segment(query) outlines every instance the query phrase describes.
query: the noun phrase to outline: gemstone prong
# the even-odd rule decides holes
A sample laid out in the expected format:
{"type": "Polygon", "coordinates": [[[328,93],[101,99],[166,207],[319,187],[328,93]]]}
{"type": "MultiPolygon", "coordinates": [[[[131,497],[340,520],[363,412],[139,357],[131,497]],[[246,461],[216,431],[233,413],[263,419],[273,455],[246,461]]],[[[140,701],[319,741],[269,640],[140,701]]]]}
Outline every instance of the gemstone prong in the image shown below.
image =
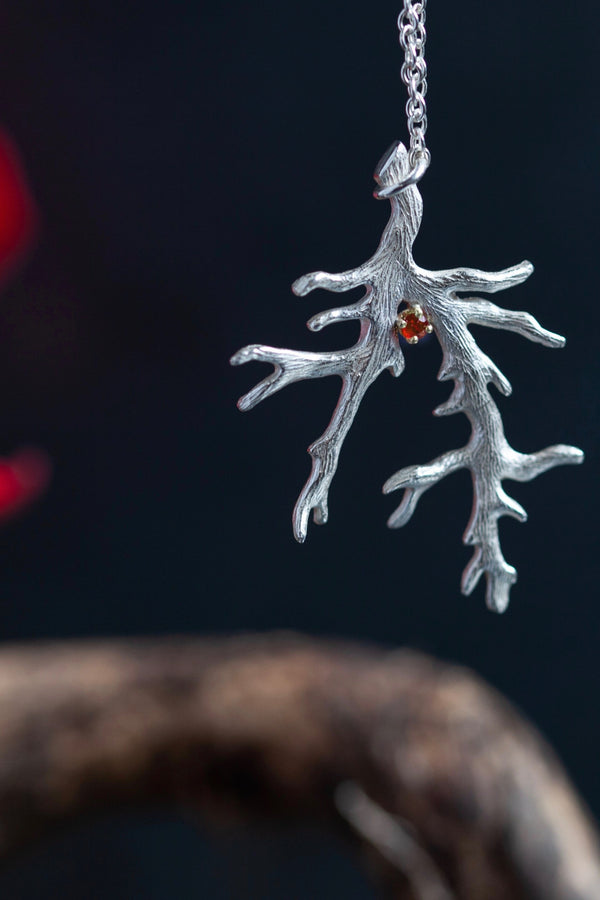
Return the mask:
{"type": "Polygon", "coordinates": [[[422,338],[433,330],[424,313],[422,306],[419,304],[414,304],[403,310],[397,319],[397,327],[400,333],[408,343],[415,344],[422,338]]]}

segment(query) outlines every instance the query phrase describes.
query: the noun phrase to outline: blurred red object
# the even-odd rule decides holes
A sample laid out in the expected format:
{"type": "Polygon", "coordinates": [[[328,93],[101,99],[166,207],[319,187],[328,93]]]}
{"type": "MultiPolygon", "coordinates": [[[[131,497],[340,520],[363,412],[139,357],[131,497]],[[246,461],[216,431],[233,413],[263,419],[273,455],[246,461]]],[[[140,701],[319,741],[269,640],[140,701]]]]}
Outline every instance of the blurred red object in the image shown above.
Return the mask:
{"type": "MultiPolygon", "coordinates": [[[[32,244],[37,232],[38,214],[14,143],[4,132],[0,131],[0,283],[20,263],[32,244]]],[[[0,458],[0,523],[4,522],[32,503],[45,489],[50,479],[51,465],[49,458],[43,451],[32,448],[23,448],[7,458],[0,458]]]]}
{"type": "Polygon", "coordinates": [[[8,458],[0,458],[0,524],[12,517],[37,499],[44,491],[50,479],[51,471],[51,464],[48,456],[41,450],[34,448],[24,448],[17,451],[8,458]]]}
{"type": "Polygon", "coordinates": [[[6,133],[0,130],[0,281],[4,280],[11,270],[19,264],[32,244],[37,232],[38,215],[16,147],[6,133]]]}

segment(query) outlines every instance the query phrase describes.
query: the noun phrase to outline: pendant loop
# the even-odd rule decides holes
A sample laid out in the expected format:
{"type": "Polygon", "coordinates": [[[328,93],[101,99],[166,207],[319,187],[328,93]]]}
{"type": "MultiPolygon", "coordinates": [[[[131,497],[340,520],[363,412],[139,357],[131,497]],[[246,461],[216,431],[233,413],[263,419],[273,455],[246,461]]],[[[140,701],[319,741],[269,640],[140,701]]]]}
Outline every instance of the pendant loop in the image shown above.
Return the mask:
{"type": "Polygon", "coordinates": [[[416,158],[414,162],[411,170],[406,177],[402,179],[399,183],[376,189],[373,193],[375,199],[383,200],[390,199],[396,196],[408,187],[418,183],[421,179],[429,166],[431,160],[431,156],[427,148],[419,151],[415,154],[416,158]]]}

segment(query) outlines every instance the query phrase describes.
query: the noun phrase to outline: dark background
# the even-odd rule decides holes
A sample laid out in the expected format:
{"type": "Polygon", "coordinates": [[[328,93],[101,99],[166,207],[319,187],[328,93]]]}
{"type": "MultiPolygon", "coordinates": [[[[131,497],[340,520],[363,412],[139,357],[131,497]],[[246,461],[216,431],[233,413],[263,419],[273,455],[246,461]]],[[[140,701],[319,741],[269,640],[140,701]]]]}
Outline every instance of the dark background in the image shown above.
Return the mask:
{"type": "MultiPolygon", "coordinates": [[[[464,264],[495,270],[529,257],[537,268],[528,283],[501,296],[499,303],[530,310],[545,326],[569,335],[565,351],[551,351],[507,333],[478,332],[482,343],[513,382],[514,397],[499,400],[509,441],[521,451],[565,441],[586,449],[586,468],[559,468],[511,491],[531,514],[528,526],[502,520],[503,551],[520,572],[508,613],[500,617],[485,610],[482,585],[466,600],[457,589],[469,552],[460,544],[472,500],[468,474],[455,475],[427,494],[406,530],[389,533],[384,524],[399,497],[381,498],[381,485],[395,470],[459,445],[468,435],[464,417],[434,420],[430,412],[450,391],[435,380],[441,357],[435,340],[407,350],[407,370],[399,381],[383,376],[367,395],[345,447],[330,497],[330,522],[300,546],[293,541],[289,515],[310,467],[304,448],[323,431],[336,401],[337,380],[294,385],[245,416],[235,410],[235,400],[266,373],[258,364],[231,370],[226,362],[235,349],[251,341],[307,349],[348,346],[357,332],[352,324],[312,335],[303,328],[308,316],[337,302],[330,294],[294,298],[289,284],[305,271],[354,267],[374,251],[388,210],[371,199],[373,165],[394,138],[406,136],[395,20],[400,0],[236,3],[4,0],[0,17],[0,121],[19,146],[42,217],[42,232],[30,260],[2,291],[0,324],[0,453],[27,442],[46,447],[56,467],[52,486],[38,507],[0,533],[0,633],[3,640],[166,632],[217,632],[287,628],[417,647],[473,667],[520,706],[553,742],[595,814],[600,814],[597,683],[600,623],[597,549],[599,390],[596,223],[600,201],[597,51],[599,7],[586,0],[566,17],[562,4],[515,0],[500,4],[431,2],[428,23],[430,169],[421,187],[426,208],[415,259],[430,269],[464,264]]],[[[208,842],[194,824],[157,814],[92,824],[51,841],[11,866],[0,878],[1,896],[21,900],[37,898],[368,897],[370,892],[343,852],[320,835],[238,836],[208,842]]]]}

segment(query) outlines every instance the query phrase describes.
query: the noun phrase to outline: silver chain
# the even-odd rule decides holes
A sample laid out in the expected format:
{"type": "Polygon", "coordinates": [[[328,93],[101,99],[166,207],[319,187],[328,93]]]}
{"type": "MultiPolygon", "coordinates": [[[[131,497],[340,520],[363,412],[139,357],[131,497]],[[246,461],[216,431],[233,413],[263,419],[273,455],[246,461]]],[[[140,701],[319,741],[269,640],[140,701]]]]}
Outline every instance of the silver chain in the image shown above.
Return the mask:
{"type": "Polygon", "coordinates": [[[426,38],[425,21],[427,0],[416,2],[412,0],[404,0],[404,7],[398,18],[398,23],[400,44],[406,56],[401,71],[401,77],[407,87],[409,98],[406,105],[407,124],[410,136],[410,164],[415,166],[420,157],[429,164],[430,154],[425,144],[425,134],[427,127],[427,120],[425,96],[427,91],[427,68],[424,55],[426,38]]]}

